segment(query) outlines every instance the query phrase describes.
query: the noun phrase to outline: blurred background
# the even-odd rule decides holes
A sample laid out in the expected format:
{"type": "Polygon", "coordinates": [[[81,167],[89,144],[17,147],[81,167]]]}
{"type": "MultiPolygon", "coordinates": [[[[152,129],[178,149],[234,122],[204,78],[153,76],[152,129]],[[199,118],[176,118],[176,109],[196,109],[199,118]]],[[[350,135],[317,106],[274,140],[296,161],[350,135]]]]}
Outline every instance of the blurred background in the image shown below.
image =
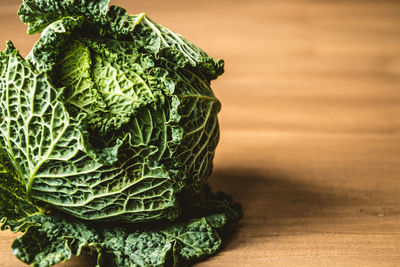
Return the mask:
{"type": "MultiPolygon", "coordinates": [[[[215,190],[226,191],[243,204],[244,215],[234,236],[226,242],[222,252],[197,265],[203,266],[400,266],[400,1],[352,0],[319,1],[315,0],[206,0],[200,1],[170,0],[122,1],[113,0],[112,4],[123,6],[132,14],[144,12],[155,21],[184,36],[215,58],[224,58],[227,72],[211,85],[223,106],[220,116],[221,138],[214,163],[215,167],[210,182],[215,190]]],[[[26,36],[26,27],[16,15],[20,0],[0,0],[0,50],[4,49],[6,40],[11,40],[25,57],[39,36],[26,36]]],[[[10,246],[14,235],[7,232],[0,234],[0,266],[25,266],[12,257],[10,246]]],[[[60,266],[93,266],[92,259],[85,257],[60,266]]]]}

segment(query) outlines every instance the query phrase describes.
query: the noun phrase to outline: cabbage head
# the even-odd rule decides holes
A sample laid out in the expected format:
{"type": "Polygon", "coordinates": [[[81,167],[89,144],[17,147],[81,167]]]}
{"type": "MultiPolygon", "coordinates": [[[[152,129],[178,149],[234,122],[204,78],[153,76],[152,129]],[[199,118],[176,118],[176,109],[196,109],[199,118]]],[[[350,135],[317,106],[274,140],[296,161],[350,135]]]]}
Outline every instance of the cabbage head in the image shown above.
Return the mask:
{"type": "Polygon", "coordinates": [[[97,265],[114,266],[165,266],[186,264],[216,252],[222,242],[216,230],[237,220],[240,216],[239,206],[223,193],[213,194],[205,182],[211,173],[214,154],[219,138],[218,114],[221,105],[210,88],[210,82],[223,73],[224,61],[213,59],[199,48],[181,36],[152,21],[144,14],[130,15],[122,8],[114,6],[108,8],[109,0],[24,0],[18,13],[22,21],[27,24],[29,34],[42,34],[25,60],[10,41],[5,51],[0,53],[0,203],[3,228],[25,233],[13,242],[13,253],[24,262],[40,266],[49,266],[83,252],[98,253],[97,265]]]}

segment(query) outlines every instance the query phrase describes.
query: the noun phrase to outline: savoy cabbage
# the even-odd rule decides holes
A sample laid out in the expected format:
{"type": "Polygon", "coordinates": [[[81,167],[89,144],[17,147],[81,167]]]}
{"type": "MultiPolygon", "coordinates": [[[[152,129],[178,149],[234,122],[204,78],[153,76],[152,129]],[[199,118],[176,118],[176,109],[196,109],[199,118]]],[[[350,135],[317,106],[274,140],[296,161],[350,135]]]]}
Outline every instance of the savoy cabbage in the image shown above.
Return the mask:
{"type": "Polygon", "coordinates": [[[223,74],[223,60],[215,61],[199,48],[179,35],[152,21],[145,14],[129,15],[124,9],[114,6],[108,7],[110,0],[24,0],[18,13],[22,21],[28,24],[28,33],[42,34],[25,60],[10,41],[0,56],[0,213],[3,229],[25,232],[12,244],[12,251],[21,261],[38,266],[49,266],[69,259],[72,254],[90,253],[98,255],[98,265],[111,266],[173,266],[186,264],[215,253],[221,244],[220,233],[222,228],[233,224],[240,216],[240,206],[224,193],[213,194],[205,182],[211,173],[214,154],[219,138],[218,114],[221,104],[210,89],[210,81],[223,74]]]}

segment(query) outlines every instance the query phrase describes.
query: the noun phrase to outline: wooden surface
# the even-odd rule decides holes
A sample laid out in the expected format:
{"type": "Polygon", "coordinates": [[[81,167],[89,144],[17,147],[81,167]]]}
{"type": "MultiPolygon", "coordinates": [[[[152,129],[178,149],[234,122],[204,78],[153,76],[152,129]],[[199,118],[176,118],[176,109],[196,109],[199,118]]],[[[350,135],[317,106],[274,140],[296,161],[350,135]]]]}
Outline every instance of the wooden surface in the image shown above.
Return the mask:
{"type": "MultiPolygon", "coordinates": [[[[400,1],[316,1],[214,0],[192,1],[181,0],[157,1],[120,1],[113,2],[125,6],[131,14],[144,11],[154,20],[182,34],[212,55],[226,60],[226,74],[213,83],[214,91],[223,104],[220,120],[222,134],[215,161],[215,169],[210,180],[215,189],[227,191],[244,205],[244,218],[240,221],[238,231],[217,255],[197,265],[202,267],[229,266],[400,266],[400,1]]],[[[0,6],[0,30],[1,42],[11,38],[25,56],[37,36],[26,37],[24,27],[15,14],[18,1],[2,0],[0,6]]],[[[0,236],[0,266],[23,266],[12,255],[10,247],[14,235],[5,231],[0,236]]],[[[58,266],[93,266],[92,258],[80,258],[58,266]]]]}

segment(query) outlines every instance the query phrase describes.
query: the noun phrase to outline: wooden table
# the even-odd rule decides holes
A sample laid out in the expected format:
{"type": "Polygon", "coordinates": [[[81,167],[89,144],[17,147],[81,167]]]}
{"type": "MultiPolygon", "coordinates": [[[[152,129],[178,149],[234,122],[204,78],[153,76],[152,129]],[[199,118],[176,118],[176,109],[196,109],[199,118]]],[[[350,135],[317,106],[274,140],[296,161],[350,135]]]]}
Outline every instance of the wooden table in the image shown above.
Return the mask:
{"type": "MultiPolygon", "coordinates": [[[[207,0],[199,1],[171,0],[120,1],[113,2],[125,6],[131,14],[144,11],[153,19],[190,39],[212,55],[226,59],[226,73],[212,85],[223,106],[220,118],[222,134],[215,161],[215,169],[210,180],[215,189],[228,192],[244,205],[244,218],[240,221],[238,231],[221,252],[198,265],[202,267],[233,266],[400,266],[400,1],[325,1],[207,0]]],[[[11,38],[25,56],[38,36],[26,37],[24,26],[15,14],[18,0],[2,0],[0,7],[0,30],[1,42],[11,38]]],[[[13,234],[5,232],[0,235],[0,266],[24,266],[15,259],[10,250],[13,234]]],[[[93,266],[93,259],[85,257],[57,266],[93,266]]]]}

